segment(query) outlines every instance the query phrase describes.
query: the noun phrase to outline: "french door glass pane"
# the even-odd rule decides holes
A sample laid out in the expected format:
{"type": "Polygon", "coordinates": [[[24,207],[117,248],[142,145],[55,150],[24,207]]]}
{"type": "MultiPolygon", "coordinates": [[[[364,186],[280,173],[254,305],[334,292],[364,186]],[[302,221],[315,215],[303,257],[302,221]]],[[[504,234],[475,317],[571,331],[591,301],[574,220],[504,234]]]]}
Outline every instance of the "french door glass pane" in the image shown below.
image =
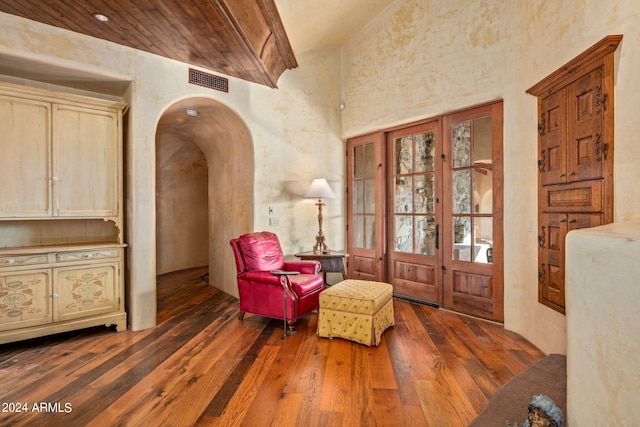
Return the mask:
{"type": "Polygon", "coordinates": [[[452,172],[452,182],[453,212],[454,214],[471,213],[471,175],[469,169],[464,169],[462,170],[456,170],[452,172]]]}
{"type": "Polygon", "coordinates": [[[415,134],[415,170],[417,173],[424,172],[433,172],[435,169],[435,139],[434,132],[425,132],[427,133],[415,134]]]}
{"type": "Polygon", "coordinates": [[[360,214],[364,213],[364,181],[355,181],[354,184],[354,213],[360,213],[360,214]]]}
{"type": "Polygon", "coordinates": [[[360,248],[364,248],[364,239],[363,216],[359,215],[354,215],[353,218],[354,228],[353,232],[354,240],[354,247],[360,248]]]}
{"type": "Polygon", "coordinates": [[[365,248],[368,249],[375,249],[376,241],[375,236],[376,238],[375,231],[375,215],[366,215],[365,218],[365,248]]]}
{"type": "Polygon", "coordinates": [[[415,175],[414,178],[415,182],[414,195],[414,213],[435,213],[435,207],[434,203],[435,199],[435,185],[433,173],[428,175],[415,175]]]}
{"type": "Polygon", "coordinates": [[[493,217],[476,217],[474,220],[474,261],[480,263],[492,263],[493,247],[493,217]]]}
{"type": "Polygon", "coordinates": [[[367,179],[364,184],[365,186],[364,203],[365,207],[364,212],[368,214],[375,214],[375,179],[367,179]]]}
{"type": "Polygon", "coordinates": [[[397,175],[413,173],[413,141],[412,136],[407,136],[405,137],[396,139],[395,144],[395,172],[397,175]]]}
{"type": "Polygon", "coordinates": [[[452,149],[453,161],[452,163],[454,168],[469,166],[471,158],[471,146],[470,142],[471,140],[470,121],[454,124],[453,129],[453,145],[452,149]]]}
{"type": "Polygon", "coordinates": [[[394,198],[395,213],[405,214],[413,212],[412,205],[413,204],[412,199],[412,177],[408,176],[404,176],[400,177],[396,177],[395,195],[394,198]]]}
{"type": "Polygon", "coordinates": [[[364,146],[365,153],[365,177],[369,178],[373,178],[375,175],[375,157],[374,144],[370,143],[364,146]]]}
{"type": "Polygon", "coordinates": [[[364,163],[363,159],[364,159],[363,155],[364,147],[361,145],[354,147],[354,155],[353,159],[354,163],[354,178],[362,178],[364,175],[364,163]]]}
{"type": "Polygon", "coordinates": [[[395,250],[398,252],[413,253],[413,216],[405,216],[395,215],[395,250]]]}
{"type": "Polygon", "coordinates": [[[435,255],[435,216],[415,216],[416,226],[415,250],[414,253],[431,256],[435,255]]]}
{"type": "Polygon", "coordinates": [[[481,118],[475,119],[473,122],[473,154],[474,164],[482,163],[485,164],[492,164],[492,120],[491,116],[481,118]]]}
{"type": "Polygon", "coordinates": [[[473,194],[474,204],[474,213],[479,214],[491,214],[493,211],[493,181],[492,183],[493,174],[491,169],[479,168],[474,168],[474,175],[473,186],[474,190],[473,194]]]}
{"type": "Polygon", "coordinates": [[[471,242],[471,218],[467,217],[453,217],[453,225],[454,229],[452,230],[454,238],[453,253],[452,255],[454,260],[471,261],[471,251],[472,247],[471,242]]]}

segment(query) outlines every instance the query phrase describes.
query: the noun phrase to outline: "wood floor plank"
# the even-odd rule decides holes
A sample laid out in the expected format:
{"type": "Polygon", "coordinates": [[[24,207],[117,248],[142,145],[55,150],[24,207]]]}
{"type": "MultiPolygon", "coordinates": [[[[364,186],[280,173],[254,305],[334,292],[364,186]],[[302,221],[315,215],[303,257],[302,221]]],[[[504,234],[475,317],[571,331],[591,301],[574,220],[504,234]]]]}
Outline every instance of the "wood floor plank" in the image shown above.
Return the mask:
{"type": "Polygon", "coordinates": [[[491,395],[506,382],[542,358],[544,354],[517,334],[505,330],[501,325],[401,300],[394,300],[396,324],[384,332],[380,346],[370,347],[337,338],[333,340],[317,337],[317,311],[299,319],[296,334],[283,338],[282,322],[248,314],[242,322],[238,318],[238,300],[207,285],[202,279],[206,267],[158,276],[158,326],[144,331],[117,333],[107,328],[96,328],[0,346],[0,401],[49,404],[50,412],[0,413],[0,425],[25,426],[140,426],[145,425],[188,426],[349,426],[466,426],[486,405],[491,395]],[[71,404],[71,412],[64,412],[65,403],[71,404]]]}
{"type": "Polygon", "coordinates": [[[374,389],[374,404],[373,406],[374,418],[376,422],[374,425],[385,426],[395,426],[393,425],[403,426],[416,425],[414,420],[405,420],[405,416],[401,399],[397,390],[389,389],[374,389]]]}
{"type": "Polygon", "coordinates": [[[371,384],[374,389],[390,389],[397,390],[398,386],[393,373],[393,367],[389,355],[389,351],[387,343],[387,339],[394,332],[389,330],[389,334],[382,339],[379,347],[369,348],[368,355],[370,359],[369,366],[369,374],[371,377],[371,384]]]}
{"type": "MultiPolygon", "coordinates": [[[[258,396],[260,387],[271,365],[276,358],[279,350],[279,346],[264,346],[260,351],[258,357],[255,359],[242,382],[239,385],[225,409],[219,418],[220,425],[229,426],[240,426],[249,413],[248,411],[254,399],[258,396]]],[[[256,414],[256,421],[263,414],[256,414]]]]}
{"type": "MultiPolygon", "coordinates": [[[[226,376],[230,375],[246,350],[246,343],[252,341],[261,333],[260,329],[227,319],[222,327],[227,333],[222,334],[214,322],[177,351],[154,371],[133,387],[93,421],[98,425],[106,421],[111,425],[119,425],[126,420],[142,423],[150,414],[157,419],[171,420],[174,414],[181,414],[180,408],[190,406],[189,416],[187,425],[193,424],[223,384],[226,376]],[[216,364],[221,360],[228,362],[236,361],[225,368],[216,364]],[[215,376],[210,374],[216,372],[215,376]]],[[[183,416],[180,426],[187,422],[183,416]]]]}
{"type": "Polygon", "coordinates": [[[352,364],[352,357],[351,353],[353,348],[352,343],[349,341],[338,339],[332,339],[329,344],[329,349],[327,362],[322,389],[322,396],[320,404],[320,410],[326,412],[332,412],[345,413],[351,402],[351,374],[353,369],[352,364]]]}

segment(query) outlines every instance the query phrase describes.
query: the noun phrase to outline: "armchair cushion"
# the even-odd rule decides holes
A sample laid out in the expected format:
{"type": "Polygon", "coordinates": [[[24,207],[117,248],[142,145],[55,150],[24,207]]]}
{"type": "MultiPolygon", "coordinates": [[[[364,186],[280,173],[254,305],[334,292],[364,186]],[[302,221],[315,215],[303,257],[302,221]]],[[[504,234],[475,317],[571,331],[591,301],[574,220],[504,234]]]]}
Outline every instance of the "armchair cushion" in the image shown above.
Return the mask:
{"type": "MultiPolygon", "coordinates": [[[[302,274],[298,275],[288,276],[289,282],[297,295],[302,296],[319,289],[323,289],[324,284],[322,276],[314,274],[302,274]]],[[[282,289],[281,278],[266,271],[249,271],[238,274],[238,280],[242,281],[251,282],[258,284],[276,286],[278,291],[282,289]]]]}
{"type": "Polygon", "coordinates": [[[299,296],[304,296],[310,293],[315,292],[321,292],[324,288],[324,280],[322,275],[300,274],[301,275],[289,276],[289,280],[292,288],[293,288],[295,293],[299,296]]]}
{"type": "Polygon", "coordinates": [[[274,239],[272,233],[264,232],[257,232],[243,235],[238,238],[238,243],[240,251],[244,260],[244,267],[245,271],[252,270],[266,271],[283,269],[284,263],[284,259],[281,247],[277,238],[274,239]]]}

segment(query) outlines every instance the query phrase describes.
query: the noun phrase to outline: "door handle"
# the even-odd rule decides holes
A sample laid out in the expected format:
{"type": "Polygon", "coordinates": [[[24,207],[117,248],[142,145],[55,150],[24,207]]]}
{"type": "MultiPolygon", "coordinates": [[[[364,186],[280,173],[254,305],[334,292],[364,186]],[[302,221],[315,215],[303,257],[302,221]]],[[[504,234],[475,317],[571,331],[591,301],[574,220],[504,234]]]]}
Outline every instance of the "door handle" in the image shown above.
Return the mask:
{"type": "Polygon", "coordinates": [[[439,249],[439,224],[436,224],[435,229],[435,248],[438,249],[439,249]]]}

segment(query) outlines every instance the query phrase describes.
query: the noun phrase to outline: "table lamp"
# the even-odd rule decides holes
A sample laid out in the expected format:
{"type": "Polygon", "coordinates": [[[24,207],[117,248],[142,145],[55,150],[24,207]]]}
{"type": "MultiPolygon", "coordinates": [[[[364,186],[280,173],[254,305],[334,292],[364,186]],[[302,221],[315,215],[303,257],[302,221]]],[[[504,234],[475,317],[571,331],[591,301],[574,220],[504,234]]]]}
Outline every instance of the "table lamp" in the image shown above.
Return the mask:
{"type": "Polygon", "coordinates": [[[316,243],[313,248],[314,253],[327,253],[329,250],[325,242],[325,237],[322,230],[322,223],[323,219],[322,210],[324,203],[322,199],[329,198],[335,198],[335,196],[325,179],[321,178],[322,179],[314,179],[308,191],[304,197],[307,198],[315,198],[319,200],[315,203],[318,207],[318,216],[319,230],[316,239],[316,243]]]}

